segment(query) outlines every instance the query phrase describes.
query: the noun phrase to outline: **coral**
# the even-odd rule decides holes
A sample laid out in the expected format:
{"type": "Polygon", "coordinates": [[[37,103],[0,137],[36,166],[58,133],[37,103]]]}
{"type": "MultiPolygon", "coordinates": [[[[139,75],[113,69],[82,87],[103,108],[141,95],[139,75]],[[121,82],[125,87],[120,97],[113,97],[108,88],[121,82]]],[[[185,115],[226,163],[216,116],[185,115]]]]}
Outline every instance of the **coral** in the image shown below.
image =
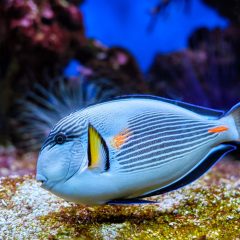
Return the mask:
{"type": "Polygon", "coordinates": [[[147,84],[144,80],[144,76],[140,70],[139,67],[131,53],[124,49],[120,47],[116,47],[108,48],[98,41],[93,40],[88,43],[87,47],[79,49],[79,50],[76,54],[76,58],[86,67],[91,70],[91,74],[88,75],[88,78],[96,82],[100,78],[106,78],[110,80],[117,87],[121,90],[119,94],[123,93],[127,94],[132,93],[150,92],[147,84]]]}
{"type": "MultiPolygon", "coordinates": [[[[63,76],[65,66],[73,58],[79,60],[81,64],[80,74],[94,82],[98,85],[102,85],[102,79],[109,79],[110,84],[119,89],[118,94],[127,93],[146,92],[148,89],[144,81],[140,70],[131,54],[124,49],[116,47],[112,48],[108,48],[96,40],[91,40],[86,38],[84,33],[83,18],[78,6],[83,1],[49,0],[44,1],[30,0],[0,1],[0,62],[1,66],[0,71],[0,100],[3,104],[0,108],[0,141],[9,142],[9,134],[15,134],[15,127],[9,124],[9,117],[15,114],[15,110],[19,111],[14,103],[20,98],[26,98],[27,93],[33,90],[36,83],[48,88],[55,79],[63,76]]],[[[17,139],[22,139],[20,134],[17,139]]],[[[100,88],[105,88],[104,84],[100,88]]]]}
{"type": "Polygon", "coordinates": [[[57,76],[62,72],[64,67],[74,54],[76,46],[83,45],[86,41],[84,34],[82,15],[77,6],[64,0],[62,1],[57,0],[53,1],[14,0],[10,1],[0,1],[0,53],[1,51],[0,62],[1,66],[0,73],[0,89],[4,89],[0,95],[0,101],[4,103],[0,108],[1,122],[1,140],[6,140],[9,128],[7,116],[13,103],[18,97],[27,92],[32,83],[37,82],[43,83],[47,76],[52,77],[57,76]]]}
{"type": "Polygon", "coordinates": [[[156,94],[165,96],[205,106],[227,110],[239,101],[239,97],[238,90],[240,86],[239,80],[240,76],[240,50],[239,46],[240,34],[239,28],[231,26],[226,29],[215,29],[211,30],[204,28],[197,29],[189,38],[189,49],[183,51],[165,55],[159,54],[156,56],[148,73],[148,78],[156,94]]]}
{"type": "Polygon", "coordinates": [[[229,160],[226,159],[215,166],[212,171],[194,183],[186,187],[176,191],[162,195],[150,198],[152,200],[156,200],[157,204],[143,205],[113,206],[108,205],[91,207],[68,203],[40,188],[38,183],[30,176],[14,178],[2,178],[0,181],[0,210],[1,214],[0,219],[0,238],[37,239],[149,239],[238,239],[240,235],[240,212],[239,205],[240,193],[239,189],[240,185],[239,179],[240,175],[240,162],[229,160]]]}

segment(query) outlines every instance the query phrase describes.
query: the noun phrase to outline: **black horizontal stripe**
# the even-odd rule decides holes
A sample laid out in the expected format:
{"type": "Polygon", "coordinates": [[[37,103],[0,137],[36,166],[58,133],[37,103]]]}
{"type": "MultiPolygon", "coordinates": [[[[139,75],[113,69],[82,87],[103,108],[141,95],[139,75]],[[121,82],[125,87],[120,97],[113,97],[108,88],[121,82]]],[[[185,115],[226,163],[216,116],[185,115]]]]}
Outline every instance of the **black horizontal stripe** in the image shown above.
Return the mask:
{"type": "MultiPolygon", "coordinates": [[[[149,171],[149,170],[154,168],[159,167],[163,164],[161,163],[161,165],[158,161],[154,161],[154,158],[152,164],[150,164],[146,167],[147,166],[140,166],[135,168],[131,168],[125,167],[126,166],[120,168],[120,172],[127,173],[134,172],[145,171],[149,171]]],[[[176,157],[170,161],[178,160],[177,159],[183,156],[179,156],[177,157],[176,157]]],[[[164,164],[165,163],[167,162],[162,163],[164,164]]]]}
{"type": "Polygon", "coordinates": [[[155,134],[156,133],[160,133],[163,135],[165,135],[172,132],[173,131],[177,130],[185,132],[189,130],[196,129],[197,127],[200,128],[209,128],[216,126],[214,125],[206,125],[192,122],[189,122],[185,123],[181,123],[162,125],[157,125],[149,126],[148,128],[136,130],[134,132],[132,128],[133,133],[132,137],[135,139],[136,138],[143,137],[147,135],[155,134]],[[165,130],[166,129],[168,130],[165,130]]]}
{"type": "MultiPolygon", "coordinates": [[[[123,166],[126,166],[127,168],[131,168],[136,166],[149,164],[156,160],[160,161],[164,161],[162,160],[176,156],[179,156],[179,154],[186,153],[186,154],[192,150],[197,148],[202,145],[206,143],[206,141],[214,139],[215,137],[217,137],[212,135],[207,138],[198,140],[199,141],[194,142],[194,144],[190,145],[184,144],[171,148],[170,148],[166,151],[163,149],[159,151],[150,152],[147,154],[138,156],[135,158],[130,159],[119,163],[123,166]]],[[[197,139],[196,137],[195,141],[197,139]]]]}
{"type": "Polygon", "coordinates": [[[139,129],[135,129],[131,128],[131,131],[133,131],[134,135],[133,134],[134,137],[151,134],[155,132],[160,132],[164,133],[172,129],[173,130],[177,129],[186,131],[191,127],[197,126],[202,127],[214,127],[215,125],[204,124],[200,124],[196,122],[189,121],[187,122],[174,123],[172,124],[168,123],[159,125],[159,124],[149,126],[145,128],[139,129]],[[165,128],[166,129],[168,130],[165,131],[165,128]]]}
{"type": "Polygon", "coordinates": [[[143,171],[147,171],[152,168],[160,167],[161,165],[166,163],[171,162],[178,159],[179,158],[183,157],[184,156],[180,155],[176,157],[175,157],[169,161],[159,162],[161,161],[155,161],[157,160],[157,156],[156,158],[152,160],[152,163],[146,166],[140,166],[135,168],[131,168],[127,166],[123,166],[120,168],[120,172],[125,172],[123,173],[130,172],[128,173],[132,172],[143,171]]]}
{"type": "Polygon", "coordinates": [[[134,162],[141,158],[148,158],[154,155],[158,154],[159,156],[165,154],[166,154],[172,151],[176,151],[179,149],[187,148],[191,146],[191,144],[195,144],[200,142],[204,140],[205,142],[206,140],[206,138],[202,139],[198,141],[197,139],[199,138],[197,136],[196,138],[190,141],[181,141],[181,139],[178,143],[178,145],[172,145],[171,142],[163,143],[162,143],[151,148],[146,151],[146,149],[143,149],[137,152],[129,154],[129,156],[122,157],[116,159],[122,164],[123,164],[127,162],[134,162]],[[193,141],[197,140],[196,142],[193,141]],[[158,150],[159,148],[159,152],[158,150]]]}
{"type": "Polygon", "coordinates": [[[157,116],[153,118],[148,118],[145,120],[137,123],[133,123],[129,122],[129,125],[132,127],[139,128],[156,122],[162,123],[166,122],[175,121],[181,121],[183,122],[190,119],[186,119],[178,117],[161,117],[157,116]]]}
{"type": "Polygon", "coordinates": [[[129,119],[129,123],[134,125],[137,124],[147,121],[150,121],[154,119],[164,119],[175,118],[179,117],[182,118],[182,116],[180,116],[173,114],[157,113],[159,114],[153,114],[151,115],[145,114],[138,116],[138,118],[134,120],[133,119],[129,119]]]}
{"type": "Polygon", "coordinates": [[[167,127],[180,125],[188,123],[194,123],[197,121],[191,120],[184,120],[186,121],[180,120],[176,120],[170,119],[172,120],[157,120],[141,126],[129,125],[129,128],[133,131],[137,133],[138,133],[150,130],[157,126],[162,127],[167,127]]]}
{"type": "Polygon", "coordinates": [[[143,112],[139,114],[138,114],[133,117],[131,117],[129,121],[133,122],[137,120],[141,120],[145,118],[146,117],[152,116],[156,116],[156,115],[158,116],[162,114],[161,112],[143,112]]]}
{"type": "MultiPolygon", "coordinates": [[[[159,139],[164,140],[166,137],[165,135],[162,135],[163,133],[156,132],[155,134],[144,136],[146,137],[134,137],[129,140],[123,147],[123,151],[120,153],[124,155],[127,152],[136,150],[136,148],[134,148],[134,146],[138,146],[137,148],[138,150],[140,144],[144,144],[146,146],[147,144],[152,145],[152,141],[154,141],[154,139],[159,139]]],[[[168,132],[168,139],[170,136],[173,140],[182,139],[183,137],[194,136],[197,134],[207,132],[206,129],[206,127],[198,127],[198,129],[195,128],[190,131],[186,132],[185,130],[179,130],[179,129],[171,131],[168,132]]]]}
{"type": "MultiPolygon", "coordinates": [[[[186,151],[182,150],[180,154],[180,150],[175,156],[173,153],[171,157],[170,153],[168,157],[164,156],[164,158],[165,160],[159,158],[159,156],[155,157],[148,161],[139,163],[133,164],[131,165],[127,164],[121,165],[120,171],[125,172],[134,172],[143,170],[145,171],[150,169],[151,168],[155,167],[159,167],[163,164],[169,163],[180,158],[184,157],[184,155],[188,154],[193,150],[197,148],[194,145],[193,147],[192,145],[191,150],[186,151]]],[[[206,143],[206,142],[201,143],[203,144],[198,145],[198,147],[200,147],[206,143]]]]}
{"type": "Polygon", "coordinates": [[[203,132],[204,136],[208,136],[209,134],[207,131],[204,135],[205,131],[201,130],[199,130],[199,132],[194,131],[190,132],[177,134],[173,135],[166,135],[161,137],[155,138],[151,141],[146,143],[140,140],[139,140],[137,145],[136,143],[132,145],[128,144],[123,146],[123,151],[119,152],[118,159],[119,161],[124,158],[130,157],[131,155],[134,156],[137,154],[141,154],[144,151],[148,151],[152,148],[156,149],[157,148],[159,147],[159,144],[165,144],[165,146],[172,145],[176,145],[181,143],[187,140],[182,137],[184,136],[187,138],[189,135],[187,142],[192,141],[194,140],[192,139],[199,138],[203,132]],[[138,151],[136,153],[136,150],[140,150],[138,151]]]}

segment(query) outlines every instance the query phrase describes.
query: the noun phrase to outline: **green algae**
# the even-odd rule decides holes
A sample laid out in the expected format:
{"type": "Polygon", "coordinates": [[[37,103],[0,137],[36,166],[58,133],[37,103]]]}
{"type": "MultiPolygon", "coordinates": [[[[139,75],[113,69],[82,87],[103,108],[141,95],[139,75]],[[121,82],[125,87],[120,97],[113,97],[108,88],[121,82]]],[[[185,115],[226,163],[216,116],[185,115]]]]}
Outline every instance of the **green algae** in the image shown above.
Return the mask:
{"type": "Polygon", "coordinates": [[[229,239],[230,235],[232,240],[240,238],[240,211],[239,207],[240,201],[240,191],[236,190],[230,191],[225,188],[220,188],[213,187],[206,189],[197,188],[193,190],[189,190],[189,199],[172,211],[168,212],[164,212],[160,211],[158,205],[130,206],[113,206],[87,207],[79,206],[75,205],[67,208],[62,208],[60,212],[55,212],[41,218],[42,223],[47,226],[60,228],[52,239],[86,239],[229,239]]]}

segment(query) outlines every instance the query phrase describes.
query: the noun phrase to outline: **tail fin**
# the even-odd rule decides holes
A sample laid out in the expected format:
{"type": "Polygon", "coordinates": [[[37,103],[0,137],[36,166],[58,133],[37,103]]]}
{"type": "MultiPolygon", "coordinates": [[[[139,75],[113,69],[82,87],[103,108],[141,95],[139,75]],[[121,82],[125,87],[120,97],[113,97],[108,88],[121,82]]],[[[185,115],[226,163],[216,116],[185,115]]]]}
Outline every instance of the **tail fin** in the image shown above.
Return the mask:
{"type": "Polygon", "coordinates": [[[237,104],[230,109],[225,116],[232,116],[233,119],[235,123],[237,131],[238,131],[239,137],[240,135],[240,103],[237,104]]]}

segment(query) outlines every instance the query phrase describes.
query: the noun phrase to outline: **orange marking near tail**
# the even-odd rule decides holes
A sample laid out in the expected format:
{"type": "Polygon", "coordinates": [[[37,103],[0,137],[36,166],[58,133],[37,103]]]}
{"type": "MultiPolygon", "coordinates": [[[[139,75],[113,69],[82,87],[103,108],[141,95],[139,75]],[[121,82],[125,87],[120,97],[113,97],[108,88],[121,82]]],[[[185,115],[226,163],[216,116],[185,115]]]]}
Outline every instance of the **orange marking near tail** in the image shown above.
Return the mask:
{"type": "Polygon", "coordinates": [[[223,132],[228,130],[229,128],[225,126],[217,126],[219,127],[215,127],[208,130],[209,133],[218,133],[223,132]]]}
{"type": "Polygon", "coordinates": [[[111,142],[111,144],[114,148],[119,149],[120,149],[122,145],[126,142],[128,138],[131,134],[131,132],[127,129],[125,130],[124,130],[115,136],[113,138],[111,142]]]}

